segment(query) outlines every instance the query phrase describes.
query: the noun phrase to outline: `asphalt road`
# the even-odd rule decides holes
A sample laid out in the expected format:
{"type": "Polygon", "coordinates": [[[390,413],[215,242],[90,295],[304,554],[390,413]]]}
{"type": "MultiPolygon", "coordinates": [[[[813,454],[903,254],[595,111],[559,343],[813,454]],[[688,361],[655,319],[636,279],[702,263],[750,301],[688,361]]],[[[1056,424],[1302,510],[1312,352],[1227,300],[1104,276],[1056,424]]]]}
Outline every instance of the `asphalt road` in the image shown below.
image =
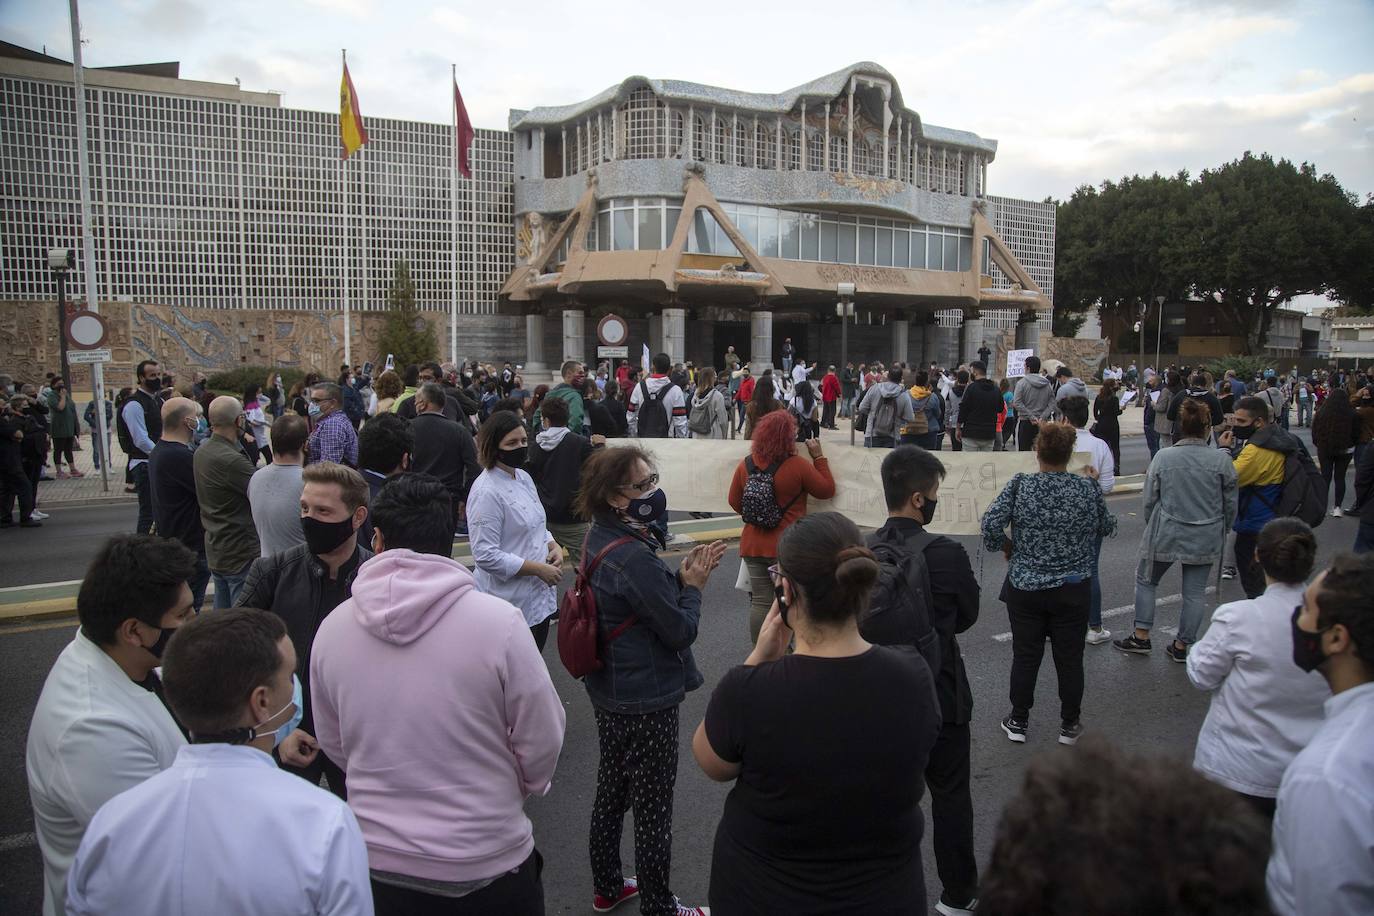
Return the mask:
{"type": "MultiPolygon", "coordinates": [[[[997,726],[1007,707],[1007,682],[1011,653],[1005,609],[995,598],[1005,569],[1001,554],[973,554],[976,570],[982,558],[981,620],[960,639],[974,693],[973,768],[976,843],[980,862],[986,866],[1001,808],[1017,792],[1026,762],[1037,754],[1073,752],[1054,743],[1057,700],[1053,667],[1048,657],[1042,667],[1029,744],[1010,745],[997,726]]],[[[41,903],[41,862],[33,840],[23,761],[29,719],[49,666],[71,637],[75,623],[63,621],[0,630],[0,913],[37,913],[41,903]]],[[[674,890],[687,903],[705,903],[713,836],[728,787],[707,781],[690,757],[689,739],[704,711],[711,685],[746,656],[748,647],[746,597],[732,588],[736,569],[732,552],[706,589],[702,624],[695,651],[707,685],[689,696],[681,709],[681,750],[675,809],[674,890]]],[[[1165,658],[1162,648],[1149,658],[1122,655],[1106,645],[1086,648],[1085,724],[1125,748],[1169,754],[1187,767],[1208,698],[1190,686],[1182,667],[1165,658]]],[[[562,759],[550,794],[526,804],[547,864],[544,877],[549,913],[591,913],[586,831],[594,788],[597,737],[589,703],[580,687],[566,676],[551,645],[544,653],[569,717],[562,759]]],[[[1120,633],[1130,625],[1135,557],[1142,526],[1137,495],[1122,495],[1108,500],[1121,523],[1118,537],[1105,543],[1101,566],[1107,627],[1120,633]]],[[[1355,520],[1329,520],[1319,529],[1320,565],[1354,542],[1355,520]]],[[[1177,624],[1178,572],[1171,572],[1159,588],[1166,600],[1156,617],[1160,631],[1177,624]]],[[[927,822],[925,865],[931,901],[938,890],[927,822]]],[[[1237,582],[1223,582],[1223,600],[1243,598],[1237,582]]],[[[66,578],[76,577],[85,561],[69,555],[66,578]]],[[[626,826],[626,871],[633,872],[631,832],[626,826]]],[[[4,552],[6,576],[11,574],[13,545],[4,552]]]]}

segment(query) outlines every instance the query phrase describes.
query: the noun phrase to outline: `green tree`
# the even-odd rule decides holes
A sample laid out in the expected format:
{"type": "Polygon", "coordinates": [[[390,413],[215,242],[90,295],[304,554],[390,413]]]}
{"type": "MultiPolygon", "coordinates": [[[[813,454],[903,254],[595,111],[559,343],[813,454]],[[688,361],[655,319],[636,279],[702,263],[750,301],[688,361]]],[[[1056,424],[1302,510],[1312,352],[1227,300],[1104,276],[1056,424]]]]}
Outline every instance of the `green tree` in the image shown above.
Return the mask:
{"type": "Polygon", "coordinates": [[[433,326],[422,317],[414,302],[415,289],[407,260],[398,260],[395,266],[393,280],[388,293],[388,313],[379,340],[380,355],[393,354],[397,368],[436,359],[439,350],[433,326]]]}
{"type": "Polygon", "coordinates": [[[1344,264],[1328,296],[1342,303],[1340,315],[1366,316],[1374,314],[1374,194],[1370,194],[1352,218],[1349,241],[1344,256],[1344,264]]]}

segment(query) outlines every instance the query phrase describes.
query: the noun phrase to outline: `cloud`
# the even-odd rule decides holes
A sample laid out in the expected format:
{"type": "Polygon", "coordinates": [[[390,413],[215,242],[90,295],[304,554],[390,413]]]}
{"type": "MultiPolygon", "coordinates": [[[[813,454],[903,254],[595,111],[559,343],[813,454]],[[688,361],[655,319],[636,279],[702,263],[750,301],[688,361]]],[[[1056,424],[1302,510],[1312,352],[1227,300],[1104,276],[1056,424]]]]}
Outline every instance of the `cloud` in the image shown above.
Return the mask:
{"type": "Polygon", "coordinates": [[[374,0],[303,0],[309,6],[330,13],[335,13],[361,19],[370,18],[374,9],[374,0]]]}
{"type": "MultiPolygon", "coordinates": [[[[136,21],[140,27],[154,33],[183,38],[199,33],[207,23],[208,17],[204,9],[192,0],[153,0],[153,2],[142,6],[135,16],[136,21]]],[[[87,29],[83,28],[83,37],[89,37],[87,29]]]]}

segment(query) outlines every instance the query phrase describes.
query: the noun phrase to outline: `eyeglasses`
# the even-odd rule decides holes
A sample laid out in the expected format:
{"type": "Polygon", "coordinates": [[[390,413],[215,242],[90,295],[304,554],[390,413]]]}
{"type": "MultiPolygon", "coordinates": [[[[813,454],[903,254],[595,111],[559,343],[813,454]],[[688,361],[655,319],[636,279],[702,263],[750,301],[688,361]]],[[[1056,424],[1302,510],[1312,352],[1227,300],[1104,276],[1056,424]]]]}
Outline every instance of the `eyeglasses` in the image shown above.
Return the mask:
{"type": "Polygon", "coordinates": [[[621,487],[621,489],[634,490],[642,492],[650,489],[656,486],[659,482],[660,478],[657,473],[652,473],[650,476],[642,481],[632,483],[621,487]]]}
{"type": "Polygon", "coordinates": [[[781,585],[783,578],[782,570],[778,564],[775,564],[768,567],[767,572],[775,586],[781,585]]]}
{"type": "Polygon", "coordinates": [[[320,398],[313,397],[310,398],[311,402],[318,405],[319,404],[328,403],[334,399],[328,397],[324,397],[320,398]]]}

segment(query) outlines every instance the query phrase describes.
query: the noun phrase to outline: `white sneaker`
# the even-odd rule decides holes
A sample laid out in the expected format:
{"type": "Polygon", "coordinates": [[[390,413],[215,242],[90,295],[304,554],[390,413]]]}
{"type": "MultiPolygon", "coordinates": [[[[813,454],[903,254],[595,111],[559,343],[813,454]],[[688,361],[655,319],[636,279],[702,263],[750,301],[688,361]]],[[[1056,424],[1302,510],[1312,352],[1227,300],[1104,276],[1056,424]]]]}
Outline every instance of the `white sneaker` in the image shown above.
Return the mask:
{"type": "Polygon", "coordinates": [[[31,518],[38,520],[44,520],[50,517],[48,514],[35,509],[31,514],[31,518]]]}
{"type": "Polygon", "coordinates": [[[1104,628],[1093,629],[1089,627],[1086,637],[1086,642],[1091,645],[1098,645],[1109,641],[1111,637],[1111,632],[1104,628]]]}
{"type": "Polygon", "coordinates": [[[1336,518],[1340,518],[1344,517],[1344,512],[1340,506],[1337,506],[1331,510],[1331,517],[1336,518]]]}
{"type": "Polygon", "coordinates": [[[689,536],[678,533],[670,533],[666,543],[667,547],[689,547],[697,545],[697,540],[689,536]]]}
{"type": "Polygon", "coordinates": [[[977,898],[975,898],[963,907],[960,907],[944,903],[942,899],[935,906],[936,911],[944,916],[971,916],[975,911],[977,903],[977,898]]]}

